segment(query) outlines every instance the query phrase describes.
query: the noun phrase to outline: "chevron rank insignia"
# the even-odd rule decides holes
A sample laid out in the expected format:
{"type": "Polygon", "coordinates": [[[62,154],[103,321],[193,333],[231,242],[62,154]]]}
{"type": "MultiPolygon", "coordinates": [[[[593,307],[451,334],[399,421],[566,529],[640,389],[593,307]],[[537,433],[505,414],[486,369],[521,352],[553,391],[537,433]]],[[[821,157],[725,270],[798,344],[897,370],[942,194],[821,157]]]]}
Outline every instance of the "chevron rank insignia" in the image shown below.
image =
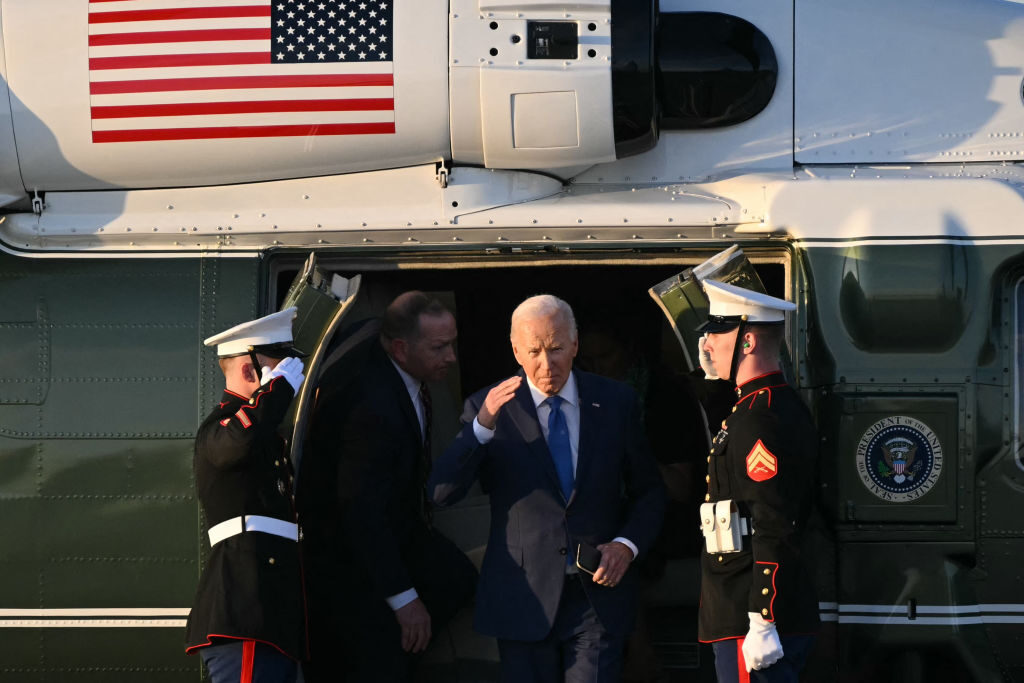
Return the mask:
{"type": "Polygon", "coordinates": [[[758,440],[746,458],[747,472],[749,477],[755,481],[765,481],[773,477],[777,472],[777,458],[766,448],[761,440],[758,440]]]}

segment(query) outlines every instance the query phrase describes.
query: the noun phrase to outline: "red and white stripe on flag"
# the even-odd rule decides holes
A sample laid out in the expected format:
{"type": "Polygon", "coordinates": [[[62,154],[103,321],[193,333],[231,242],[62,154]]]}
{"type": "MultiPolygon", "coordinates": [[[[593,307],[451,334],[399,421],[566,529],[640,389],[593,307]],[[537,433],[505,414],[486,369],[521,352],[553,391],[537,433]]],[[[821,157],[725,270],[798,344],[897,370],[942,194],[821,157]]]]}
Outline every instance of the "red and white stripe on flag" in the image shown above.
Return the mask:
{"type": "Polygon", "coordinates": [[[94,143],[332,135],[394,134],[395,130],[393,67],[389,32],[366,34],[366,20],[348,16],[346,5],[360,6],[385,24],[390,24],[389,2],[355,2],[347,1],[257,0],[89,0],[89,67],[92,137],[94,143]],[[308,4],[310,20],[303,18],[308,4]]]}

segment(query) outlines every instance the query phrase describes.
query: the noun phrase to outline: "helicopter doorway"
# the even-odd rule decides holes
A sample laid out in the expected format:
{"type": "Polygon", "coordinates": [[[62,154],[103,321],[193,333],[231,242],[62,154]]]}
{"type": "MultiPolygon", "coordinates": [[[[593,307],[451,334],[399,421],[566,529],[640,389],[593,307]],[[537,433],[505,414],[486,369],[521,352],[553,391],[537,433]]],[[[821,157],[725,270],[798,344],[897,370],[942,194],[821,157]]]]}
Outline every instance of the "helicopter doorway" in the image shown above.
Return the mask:
{"type": "MultiPolygon", "coordinates": [[[[477,390],[519,370],[509,344],[510,313],[520,301],[535,294],[550,293],[565,299],[573,307],[579,328],[577,367],[628,382],[642,398],[645,427],[671,500],[660,542],[631,569],[642,573],[644,585],[638,627],[629,642],[624,680],[713,681],[712,652],[696,642],[700,536],[692,521],[703,495],[707,432],[696,387],[707,383],[696,380],[674,330],[646,290],[711,255],[711,251],[690,259],[634,258],[573,263],[509,261],[477,266],[456,262],[348,262],[319,254],[321,266],[328,273],[362,280],[358,295],[336,337],[326,340],[325,358],[345,343],[346,330],[362,330],[400,292],[415,288],[436,295],[456,314],[458,329],[457,366],[442,387],[430,387],[434,400],[433,453],[440,454],[458,431],[462,399],[477,390]]],[[[496,643],[473,632],[471,610],[464,610],[428,650],[425,665],[428,681],[498,681],[496,643]]],[[[460,504],[435,512],[434,524],[479,566],[484,553],[490,516],[488,498],[477,485],[460,504]]],[[[767,290],[785,297],[787,263],[776,255],[768,259],[753,259],[767,290]]],[[[289,268],[281,268],[275,281],[289,283],[289,268]]]]}

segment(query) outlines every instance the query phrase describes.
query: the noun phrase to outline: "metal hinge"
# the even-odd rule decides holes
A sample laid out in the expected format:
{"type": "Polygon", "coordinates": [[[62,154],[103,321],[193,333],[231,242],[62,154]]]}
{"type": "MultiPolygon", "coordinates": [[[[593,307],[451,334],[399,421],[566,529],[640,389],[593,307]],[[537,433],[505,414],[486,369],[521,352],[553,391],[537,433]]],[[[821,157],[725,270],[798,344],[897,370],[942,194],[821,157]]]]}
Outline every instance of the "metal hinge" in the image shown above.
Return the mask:
{"type": "Polygon", "coordinates": [[[45,206],[44,199],[44,194],[40,194],[37,190],[33,191],[31,203],[32,205],[32,210],[35,215],[41,215],[45,206]]]}
{"type": "Polygon", "coordinates": [[[446,160],[442,162],[438,162],[436,168],[436,176],[440,187],[444,189],[448,187],[451,170],[446,160]]]}

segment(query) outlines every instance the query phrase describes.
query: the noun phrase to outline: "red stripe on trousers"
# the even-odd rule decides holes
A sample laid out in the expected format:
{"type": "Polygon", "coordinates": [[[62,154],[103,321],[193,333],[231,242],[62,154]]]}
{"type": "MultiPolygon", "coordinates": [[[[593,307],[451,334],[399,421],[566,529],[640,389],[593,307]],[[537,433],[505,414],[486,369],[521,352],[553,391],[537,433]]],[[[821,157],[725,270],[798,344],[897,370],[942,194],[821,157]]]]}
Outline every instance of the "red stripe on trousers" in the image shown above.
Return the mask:
{"type": "Polygon", "coordinates": [[[746,666],[745,657],[742,648],[744,641],[743,637],[736,640],[737,653],[736,656],[738,671],[737,677],[738,683],[750,683],[750,674],[746,666]]]}
{"type": "Polygon", "coordinates": [[[251,640],[243,640],[243,651],[241,667],[240,683],[252,683],[254,666],[255,650],[256,641],[251,640]]]}

